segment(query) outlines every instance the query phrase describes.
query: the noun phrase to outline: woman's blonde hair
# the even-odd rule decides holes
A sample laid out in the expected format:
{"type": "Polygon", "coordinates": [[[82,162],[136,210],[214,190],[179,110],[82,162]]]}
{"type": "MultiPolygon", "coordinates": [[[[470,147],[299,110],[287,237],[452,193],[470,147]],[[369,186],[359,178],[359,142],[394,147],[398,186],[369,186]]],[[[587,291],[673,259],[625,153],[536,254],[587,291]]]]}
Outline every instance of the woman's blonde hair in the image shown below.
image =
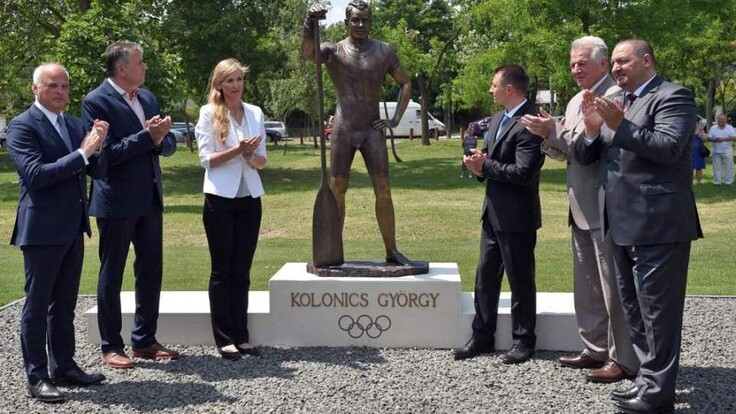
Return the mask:
{"type": "Polygon", "coordinates": [[[233,58],[229,58],[219,62],[213,70],[209,81],[208,102],[213,108],[213,129],[217,138],[224,143],[228,134],[229,119],[228,121],[229,110],[226,104],[222,93],[221,86],[228,76],[237,71],[242,72],[244,76],[248,71],[248,67],[243,65],[237,60],[233,58]]]}

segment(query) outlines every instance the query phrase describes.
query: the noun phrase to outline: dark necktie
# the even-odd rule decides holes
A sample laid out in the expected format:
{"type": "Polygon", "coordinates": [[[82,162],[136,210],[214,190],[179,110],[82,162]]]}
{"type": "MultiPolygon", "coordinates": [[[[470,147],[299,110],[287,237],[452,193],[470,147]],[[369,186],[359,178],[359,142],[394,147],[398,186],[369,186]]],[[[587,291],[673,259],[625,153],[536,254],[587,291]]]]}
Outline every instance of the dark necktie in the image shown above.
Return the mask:
{"type": "Polygon", "coordinates": [[[65,123],[62,115],[57,116],[57,123],[59,128],[60,134],[66,146],[69,151],[73,151],[73,149],[71,141],[68,130],[65,123]]]}
{"type": "Polygon", "coordinates": [[[637,95],[633,93],[630,93],[626,95],[626,108],[629,108],[637,98],[637,95]]]}

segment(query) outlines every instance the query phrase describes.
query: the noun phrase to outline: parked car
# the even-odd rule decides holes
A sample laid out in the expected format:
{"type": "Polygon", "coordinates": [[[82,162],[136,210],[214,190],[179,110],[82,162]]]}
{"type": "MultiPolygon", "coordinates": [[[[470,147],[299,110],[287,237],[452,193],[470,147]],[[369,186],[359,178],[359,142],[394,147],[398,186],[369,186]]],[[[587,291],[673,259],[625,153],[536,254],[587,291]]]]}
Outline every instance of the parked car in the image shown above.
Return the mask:
{"type": "Polygon", "coordinates": [[[278,121],[265,121],[265,127],[268,140],[275,143],[288,137],[286,130],[285,123],[278,121]]]}
{"type": "Polygon", "coordinates": [[[196,124],[192,123],[189,123],[189,128],[187,128],[187,122],[173,122],[172,125],[171,131],[175,136],[177,142],[186,142],[187,133],[192,135],[192,140],[194,140],[194,131],[196,124]]]}

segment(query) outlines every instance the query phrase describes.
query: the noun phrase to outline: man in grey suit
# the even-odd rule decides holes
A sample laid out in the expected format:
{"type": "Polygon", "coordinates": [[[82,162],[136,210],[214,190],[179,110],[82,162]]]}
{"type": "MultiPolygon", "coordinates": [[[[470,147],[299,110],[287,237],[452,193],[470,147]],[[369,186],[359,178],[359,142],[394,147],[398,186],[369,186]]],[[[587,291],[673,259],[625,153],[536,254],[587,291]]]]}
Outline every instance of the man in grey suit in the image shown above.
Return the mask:
{"type": "Polygon", "coordinates": [[[616,411],[627,413],[671,412],[674,408],[676,378],[678,372],[683,312],[691,242],[702,235],[692,190],[691,141],[696,121],[696,109],[692,93],[681,86],[664,81],[656,73],[654,52],[648,42],[641,40],[624,40],[617,45],[612,54],[612,72],[618,84],[627,94],[622,103],[599,97],[588,91],[583,92],[583,109],[585,126],[584,139],[578,139],[575,145],[575,156],[585,165],[601,158],[606,172],[604,227],[610,232],[619,290],[635,350],[640,362],[640,368],[632,388],[612,392],[616,411]]]}
{"type": "Polygon", "coordinates": [[[563,122],[558,122],[543,110],[539,116],[525,115],[521,122],[533,133],[546,138],[542,145],[543,152],[557,160],[567,162],[567,188],[569,204],[569,223],[572,233],[574,301],[580,336],[585,348],[579,355],[559,357],[559,361],[562,366],[581,369],[591,368],[582,372],[588,380],[595,382],[616,382],[632,376],[638,371],[639,363],[633,349],[617,286],[609,237],[601,231],[600,211],[598,206],[599,192],[598,174],[600,162],[596,161],[588,165],[582,165],[573,157],[572,150],[575,141],[585,128],[581,111],[583,91],[588,89],[596,96],[614,97],[620,96],[621,90],[608,72],[608,49],[602,38],[588,36],[575,40],[572,44],[570,54],[570,66],[573,77],[582,90],[572,98],[568,104],[563,122]]]}

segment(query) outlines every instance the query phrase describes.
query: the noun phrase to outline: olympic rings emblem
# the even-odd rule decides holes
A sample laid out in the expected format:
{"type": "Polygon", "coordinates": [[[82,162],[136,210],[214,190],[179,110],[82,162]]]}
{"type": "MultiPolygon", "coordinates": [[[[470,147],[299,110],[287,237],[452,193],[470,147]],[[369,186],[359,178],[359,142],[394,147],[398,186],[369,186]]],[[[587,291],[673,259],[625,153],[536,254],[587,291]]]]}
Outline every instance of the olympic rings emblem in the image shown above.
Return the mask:
{"type": "Polygon", "coordinates": [[[365,335],[372,339],[376,339],[384,332],[391,328],[391,319],[385,315],[378,316],[375,320],[369,315],[364,314],[355,319],[349,315],[344,315],[338,319],[338,325],[341,330],[347,332],[350,337],[356,339],[360,338],[365,335]]]}

